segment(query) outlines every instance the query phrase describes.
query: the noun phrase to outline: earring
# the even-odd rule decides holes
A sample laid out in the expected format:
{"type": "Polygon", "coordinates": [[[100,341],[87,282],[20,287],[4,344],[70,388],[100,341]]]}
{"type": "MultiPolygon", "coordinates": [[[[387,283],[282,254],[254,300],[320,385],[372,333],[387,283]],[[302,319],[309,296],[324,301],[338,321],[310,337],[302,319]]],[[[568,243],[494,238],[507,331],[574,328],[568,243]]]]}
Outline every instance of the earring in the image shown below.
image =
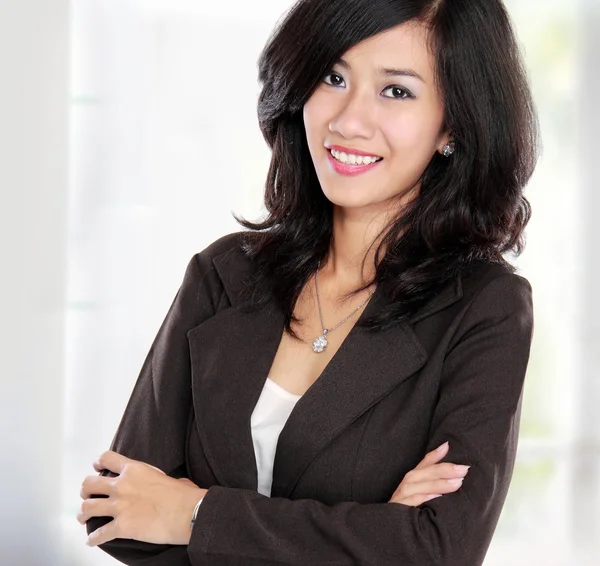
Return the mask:
{"type": "Polygon", "coordinates": [[[448,157],[455,152],[455,142],[450,142],[445,145],[443,149],[443,156],[448,157]]]}

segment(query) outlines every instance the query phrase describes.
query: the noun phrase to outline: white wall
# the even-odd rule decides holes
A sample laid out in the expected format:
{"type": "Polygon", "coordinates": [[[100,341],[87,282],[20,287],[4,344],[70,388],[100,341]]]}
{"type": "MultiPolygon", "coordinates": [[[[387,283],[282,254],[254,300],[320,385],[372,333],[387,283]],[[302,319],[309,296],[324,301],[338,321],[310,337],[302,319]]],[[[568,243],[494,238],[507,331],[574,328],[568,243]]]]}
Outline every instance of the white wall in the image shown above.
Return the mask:
{"type": "Polygon", "coordinates": [[[1,505],[0,518],[0,563],[9,566],[62,565],[58,513],[61,501],[62,453],[62,409],[64,374],[64,334],[66,269],[68,118],[68,52],[69,0],[1,0],[0,10],[0,255],[2,264],[0,282],[0,340],[2,451],[0,467],[1,505]]]}
{"type": "MultiPolygon", "coordinates": [[[[0,564],[10,566],[96,566],[116,563],[99,550],[85,547],[85,529],[75,521],[80,481],[92,472],[91,461],[109,443],[144,358],[182,278],[189,257],[219,235],[239,228],[229,211],[255,219],[262,211],[261,197],[269,156],[256,122],[256,59],[271,29],[292,0],[265,0],[258,5],[244,0],[216,3],[196,0],[0,0],[0,210],[1,420],[4,430],[0,481],[3,491],[0,532],[0,564]]],[[[485,566],[544,564],[548,566],[591,566],[599,555],[600,503],[600,381],[600,281],[597,220],[600,209],[597,94],[600,88],[597,62],[600,22],[598,1],[506,0],[523,45],[542,124],[544,155],[526,192],[535,212],[528,230],[527,250],[517,263],[534,288],[536,326],[526,389],[519,453],[511,490],[485,566]]]]}

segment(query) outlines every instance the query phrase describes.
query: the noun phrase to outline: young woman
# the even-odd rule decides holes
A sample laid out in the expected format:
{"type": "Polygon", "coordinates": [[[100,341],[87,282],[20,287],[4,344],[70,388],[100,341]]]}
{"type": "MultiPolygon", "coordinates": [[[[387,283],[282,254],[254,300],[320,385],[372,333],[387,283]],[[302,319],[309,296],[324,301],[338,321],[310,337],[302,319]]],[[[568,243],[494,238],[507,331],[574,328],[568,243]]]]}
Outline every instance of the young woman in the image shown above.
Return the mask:
{"type": "Polygon", "coordinates": [[[146,359],[112,445],[93,465],[100,475],[84,478],[79,522],[86,523],[90,541],[126,564],[152,566],[271,564],[452,565],[468,566],[482,564],[506,497],[515,461],[523,387],[533,330],[531,286],[503,256],[509,251],[519,255],[531,209],[522,192],[535,167],[537,142],[536,116],[523,66],[507,14],[500,0],[300,0],[278,27],[261,55],[259,69],[262,88],[258,109],[261,129],[273,153],[264,196],[268,217],[259,224],[237,219],[247,230],[223,236],[191,259],[179,290],[146,359]]]}

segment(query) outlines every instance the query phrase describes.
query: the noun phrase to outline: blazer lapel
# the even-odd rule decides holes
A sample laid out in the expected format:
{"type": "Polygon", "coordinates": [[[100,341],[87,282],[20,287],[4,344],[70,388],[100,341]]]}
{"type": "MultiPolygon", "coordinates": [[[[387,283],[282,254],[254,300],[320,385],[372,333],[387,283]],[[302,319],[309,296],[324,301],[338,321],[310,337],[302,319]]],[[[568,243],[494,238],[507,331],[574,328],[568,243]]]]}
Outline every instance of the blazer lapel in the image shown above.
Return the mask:
{"type": "MultiPolygon", "coordinates": [[[[338,435],[391,390],[422,367],[427,359],[427,355],[407,323],[403,323],[393,328],[382,332],[372,333],[367,329],[354,325],[341,345],[316,381],[297,402],[280,434],[274,461],[272,496],[288,497],[305,469],[318,453],[338,435]]],[[[376,292],[361,314],[359,320],[375,312],[382,300],[376,292]]]]}
{"type": "MultiPolygon", "coordinates": [[[[251,414],[259,398],[280,342],[284,326],[284,315],[273,300],[262,309],[247,313],[243,308],[246,303],[235,301],[239,287],[232,287],[241,277],[231,277],[231,268],[226,270],[226,258],[214,259],[232,306],[221,311],[188,333],[191,354],[193,399],[199,436],[207,459],[220,485],[257,490],[257,470],[250,425],[251,414]]],[[[296,403],[279,437],[274,461],[272,497],[288,497],[305,469],[318,453],[356,419],[390,391],[421,368],[427,360],[427,354],[411,327],[414,320],[423,318],[459,299],[462,293],[459,279],[456,285],[448,287],[420,310],[416,317],[384,331],[374,332],[355,325],[316,381],[296,403]]],[[[372,314],[383,305],[383,297],[376,291],[362,313],[360,319],[372,314]]]]}
{"type": "Polygon", "coordinates": [[[276,310],[265,308],[251,313],[243,312],[242,305],[236,305],[219,312],[199,326],[188,332],[192,369],[192,392],[199,437],[207,459],[220,485],[229,487],[257,489],[257,470],[250,425],[250,417],[259,397],[276,353],[283,329],[283,315],[276,310]]]}

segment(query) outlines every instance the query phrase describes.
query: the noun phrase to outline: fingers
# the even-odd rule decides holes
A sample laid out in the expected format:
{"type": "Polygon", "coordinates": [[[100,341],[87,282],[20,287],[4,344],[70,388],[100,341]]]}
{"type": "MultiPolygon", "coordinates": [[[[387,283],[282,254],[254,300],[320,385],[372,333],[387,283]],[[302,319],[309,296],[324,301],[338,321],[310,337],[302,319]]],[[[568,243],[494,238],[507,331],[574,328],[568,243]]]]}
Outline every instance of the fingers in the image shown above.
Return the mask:
{"type": "Polygon", "coordinates": [[[454,490],[455,487],[460,487],[465,476],[468,474],[469,466],[457,466],[451,463],[442,463],[429,466],[428,468],[418,469],[415,468],[407,473],[399,487],[401,488],[403,497],[409,497],[416,493],[426,494],[435,493],[448,493],[454,490]]]}
{"type": "Polygon", "coordinates": [[[463,478],[452,478],[450,479],[439,479],[431,481],[412,483],[407,483],[403,485],[402,494],[402,500],[416,495],[425,496],[432,494],[442,494],[442,495],[458,491],[463,483],[463,478]]]}
{"type": "Polygon", "coordinates": [[[442,478],[446,479],[457,478],[464,478],[468,473],[470,466],[456,465],[452,463],[443,463],[439,464],[435,464],[425,468],[418,469],[416,468],[408,472],[405,476],[406,480],[412,483],[438,479],[442,478]]]}
{"type": "Polygon", "coordinates": [[[92,494],[99,495],[109,495],[112,493],[114,486],[114,480],[111,478],[100,476],[87,476],[81,484],[80,492],[80,496],[82,499],[86,499],[90,498],[92,494]]]}
{"type": "Polygon", "coordinates": [[[459,490],[462,485],[463,478],[456,478],[454,479],[439,479],[434,481],[411,483],[407,481],[403,481],[393,495],[389,502],[399,503],[417,506],[436,497],[455,492],[459,490]]]}
{"type": "Polygon", "coordinates": [[[415,469],[420,469],[431,465],[438,462],[440,460],[448,453],[449,447],[449,442],[445,442],[437,448],[426,455],[421,462],[417,465],[415,469]]]}
{"type": "Polygon", "coordinates": [[[96,546],[117,538],[117,529],[116,520],[113,519],[112,521],[92,532],[88,537],[86,543],[89,546],[96,546]]]}
{"type": "Polygon", "coordinates": [[[79,512],[77,514],[77,521],[83,525],[92,517],[104,517],[102,516],[112,517],[113,515],[112,503],[106,498],[97,498],[93,499],[85,499],[81,504],[79,512]]]}
{"type": "Polygon", "coordinates": [[[93,463],[94,469],[98,472],[105,470],[109,470],[120,475],[125,464],[134,461],[114,451],[109,450],[102,453],[93,463]]]}
{"type": "Polygon", "coordinates": [[[449,443],[445,442],[436,449],[428,453],[418,465],[407,473],[389,501],[417,506],[436,497],[457,491],[461,487],[465,477],[468,473],[470,466],[456,464],[448,462],[436,463],[448,453],[449,443]]]}

